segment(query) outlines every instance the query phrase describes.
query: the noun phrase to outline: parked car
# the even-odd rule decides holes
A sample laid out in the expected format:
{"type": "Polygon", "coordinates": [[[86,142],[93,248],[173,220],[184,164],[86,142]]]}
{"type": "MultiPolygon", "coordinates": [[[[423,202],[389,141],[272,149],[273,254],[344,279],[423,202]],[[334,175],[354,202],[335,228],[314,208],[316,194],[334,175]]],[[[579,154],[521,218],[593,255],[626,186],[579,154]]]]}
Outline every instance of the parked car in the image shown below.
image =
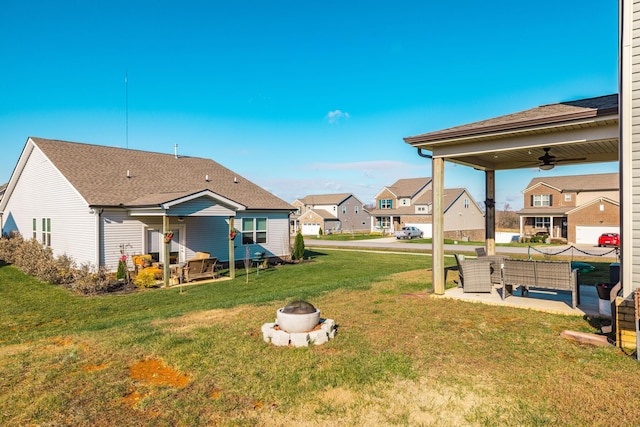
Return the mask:
{"type": "Polygon", "coordinates": [[[598,245],[599,247],[608,246],[614,246],[619,247],[620,243],[620,237],[618,233],[604,233],[599,237],[598,241],[598,245]]]}
{"type": "Polygon", "coordinates": [[[414,237],[421,238],[423,237],[423,231],[416,227],[410,226],[406,226],[401,228],[402,229],[394,233],[396,239],[413,239],[414,237]]]}

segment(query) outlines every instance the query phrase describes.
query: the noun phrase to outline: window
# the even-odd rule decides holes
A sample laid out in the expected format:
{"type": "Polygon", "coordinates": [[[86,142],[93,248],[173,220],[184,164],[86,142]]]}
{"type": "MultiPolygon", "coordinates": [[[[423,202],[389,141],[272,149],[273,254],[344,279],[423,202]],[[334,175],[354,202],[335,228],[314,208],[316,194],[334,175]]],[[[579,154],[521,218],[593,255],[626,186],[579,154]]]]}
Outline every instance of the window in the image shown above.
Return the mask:
{"type": "Polygon", "coordinates": [[[564,197],[565,202],[570,202],[572,198],[571,194],[565,194],[564,197]]]}
{"type": "Polygon", "coordinates": [[[545,206],[551,206],[551,195],[547,194],[543,195],[533,195],[531,196],[532,200],[532,206],[538,207],[545,206]]]}
{"type": "Polygon", "coordinates": [[[384,228],[386,229],[390,228],[391,223],[390,218],[391,217],[377,217],[378,221],[378,225],[380,228],[384,228]]]}
{"type": "Polygon", "coordinates": [[[420,207],[417,207],[417,211],[420,212],[425,212],[426,210],[426,208],[422,206],[418,206],[420,207]]]}
{"type": "Polygon", "coordinates": [[[37,239],[37,220],[38,219],[34,218],[32,220],[32,237],[33,239],[37,239]]]}
{"type": "Polygon", "coordinates": [[[383,199],[379,200],[379,208],[382,209],[392,209],[392,199],[383,199]]]}
{"type": "Polygon", "coordinates": [[[354,207],[354,213],[357,214],[359,213],[359,207],[360,206],[356,205],[354,207]]]}
{"type": "Polygon", "coordinates": [[[470,203],[469,200],[470,199],[465,198],[463,204],[464,202],[464,208],[469,208],[470,203]]]}
{"type": "Polygon", "coordinates": [[[550,228],[550,217],[535,217],[535,228],[546,228],[546,229],[550,228]]]}
{"type": "Polygon", "coordinates": [[[267,243],[267,218],[242,218],[242,244],[263,244],[267,243]]]}
{"type": "Polygon", "coordinates": [[[51,245],[51,219],[49,218],[42,218],[42,244],[48,247],[52,246],[51,245]]]}
{"type": "Polygon", "coordinates": [[[346,206],[342,206],[342,214],[346,214],[347,212],[347,208],[346,206]]]}

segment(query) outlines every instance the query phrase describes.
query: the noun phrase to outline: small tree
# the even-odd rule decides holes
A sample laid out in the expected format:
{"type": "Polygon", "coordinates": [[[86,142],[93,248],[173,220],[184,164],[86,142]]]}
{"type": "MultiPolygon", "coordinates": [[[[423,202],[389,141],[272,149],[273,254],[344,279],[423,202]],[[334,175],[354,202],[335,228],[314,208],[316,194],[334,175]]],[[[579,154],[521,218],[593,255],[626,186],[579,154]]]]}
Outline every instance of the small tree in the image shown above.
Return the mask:
{"type": "Polygon", "coordinates": [[[294,243],[293,252],[293,259],[301,260],[304,256],[305,250],[304,238],[300,232],[298,232],[295,239],[294,243]]]}

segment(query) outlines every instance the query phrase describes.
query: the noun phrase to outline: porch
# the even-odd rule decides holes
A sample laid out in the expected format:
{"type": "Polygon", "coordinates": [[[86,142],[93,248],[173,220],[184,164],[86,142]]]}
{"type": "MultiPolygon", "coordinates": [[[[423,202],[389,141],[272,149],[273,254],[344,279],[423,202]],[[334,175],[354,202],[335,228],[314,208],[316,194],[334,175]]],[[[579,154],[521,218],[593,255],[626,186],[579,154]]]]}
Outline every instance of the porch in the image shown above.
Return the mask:
{"type": "Polygon", "coordinates": [[[558,314],[580,316],[589,316],[594,317],[599,316],[599,299],[595,287],[591,285],[580,285],[580,302],[574,310],[571,306],[571,297],[569,293],[531,288],[527,297],[522,295],[520,289],[514,291],[514,293],[503,300],[501,286],[495,286],[491,293],[474,293],[470,292],[464,293],[462,288],[456,287],[448,289],[441,295],[433,294],[434,297],[454,299],[478,303],[501,306],[528,309],[558,314]]]}

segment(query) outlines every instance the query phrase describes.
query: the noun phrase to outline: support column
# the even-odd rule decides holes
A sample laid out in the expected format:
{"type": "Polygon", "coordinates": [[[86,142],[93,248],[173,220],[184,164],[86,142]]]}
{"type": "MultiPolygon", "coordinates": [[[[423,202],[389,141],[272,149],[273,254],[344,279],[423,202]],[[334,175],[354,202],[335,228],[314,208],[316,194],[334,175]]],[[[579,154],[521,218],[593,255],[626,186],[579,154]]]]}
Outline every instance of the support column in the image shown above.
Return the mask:
{"type": "Polygon", "coordinates": [[[486,210],[485,215],[485,227],[486,251],[488,255],[495,255],[496,246],[495,245],[495,170],[487,170],[485,173],[485,191],[486,197],[485,206],[486,210]]]}
{"type": "Polygon", "coordinates": [[[163,256],[163,275],[164,287],[169,287],[170,271],[170,246],[171,240],[166,238],[167,234],[170,230],[169,216],[163,215],[163,243],[164,247],[163,256]]]}
{"type": "MultiPolygon", "coordinates": [[[[229,245],[228,249],[229,251],[229,275],[231,279],[235,279],[235,249],[234,244],[235,240],[230,238],[228,239],[229,245]]],[[[234,228],[234,217],[229,217],[229,237],[234,228]]],[[[242,235],[236,237],[242,239],[242,235]]]]}
{"type": "Polygon", "coordinates": [[[432,241],[432,263],[433,285],[434,293],[438,295],[443,295],[445,290],[444,257],[444,158],[433,158],[432,159],[432,174],[433,190],[432,194],[433,212],[432,216],[433,220],[432,228],[433,232],[432,241]]]}

